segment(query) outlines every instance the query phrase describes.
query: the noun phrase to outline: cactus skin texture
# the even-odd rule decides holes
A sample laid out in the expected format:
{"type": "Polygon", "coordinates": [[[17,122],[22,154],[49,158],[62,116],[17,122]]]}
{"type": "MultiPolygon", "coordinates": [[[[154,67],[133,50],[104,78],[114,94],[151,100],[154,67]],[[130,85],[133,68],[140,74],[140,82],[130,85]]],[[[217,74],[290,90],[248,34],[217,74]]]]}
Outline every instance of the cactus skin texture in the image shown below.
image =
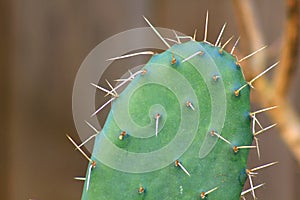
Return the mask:
{"type": "Polygon", "coordinates": [[[249,148],[238,149],[239,146],[248,146],[252,144],[253,136],[250,126],[251,120],[249,116],[250,110],[250,86],[246,86],[237,95],[235,91],[246,83],[241,68],[235,57],[218,46],[214,46],[208,42],[199,42],[192,40],[187,42],[174,45],[163,53],[155,54],[142,69],[144,73],[138,73],[134,79],[119,96],[113,101],[111,110],[102,131],[97,135],[91,159],[96,162],[96,166],[87,172],[82,199],[87,200],[120,199],[124,200],[147,199],[151,200],[166,199],[218,199],[227,200],[240,199],[241,192],[247,177],[246,170],[249,148]],[[157,137],[155,134],[157,113],[159,113],[157,137]],[[187,174],[183,169],[187,170],[187,174]]]}

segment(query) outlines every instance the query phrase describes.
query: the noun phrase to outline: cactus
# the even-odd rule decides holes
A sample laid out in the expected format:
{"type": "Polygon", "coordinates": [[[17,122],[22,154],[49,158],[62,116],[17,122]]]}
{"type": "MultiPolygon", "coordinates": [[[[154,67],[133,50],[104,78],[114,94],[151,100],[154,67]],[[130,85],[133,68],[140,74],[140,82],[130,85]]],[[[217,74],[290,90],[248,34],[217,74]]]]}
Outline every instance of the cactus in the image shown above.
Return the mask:
{"type": "MultiPolygon", "coordinates": [[[[95,143],[86,176],[82,199],[107,199],[111,200],[116,199],[151,199],[238,199],[247,192],[251,192],[255,198],[254,189],[262,185],[255,186],[252,181],[251,176],[256,170],[275,164],[271,163],[258,168],[247,169],[247,163],[249,150],[258,146],[252,146],[253,139],[260,133],[272,127],[263,128],[257,133],[251,129],[251,121],[259,123],[255,117],[255,112],[250,112],[250,91],[253,81],[276,65],[272,66],[248,83],[245,79],[240,65],[243,59],[238,60],[233,54],[236,43],[230,53],[224,50],[227,41],[222,47],[219,42],[224,26],[215,45],[206,41],[206,30],[204,41],[198,42],[192,39],[186,42],[181,42],[178,36],[178,42],[162,53],[153,55],[146,65],[140,70],[133,74],[123,82],[132,81],[119,95],[115,88],[110,91],[106,90],[112,97],[108,103],[112,102],[112,107],[104,126],[95,139],[95,143]],[[250,179],[251,189],[242,193],[246,179],[250,179]]],[[[156,32],[167,45],[169,44],[156,32]]]]}

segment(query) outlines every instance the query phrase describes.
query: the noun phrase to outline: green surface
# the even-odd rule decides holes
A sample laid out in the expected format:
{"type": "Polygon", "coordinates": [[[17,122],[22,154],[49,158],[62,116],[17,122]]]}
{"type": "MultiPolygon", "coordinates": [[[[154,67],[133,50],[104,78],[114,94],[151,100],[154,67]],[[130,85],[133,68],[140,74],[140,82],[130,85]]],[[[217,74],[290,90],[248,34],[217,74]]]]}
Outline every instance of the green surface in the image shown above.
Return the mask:
{"type": "Polygon", "coordinates": [[[83,192],[82,199],[88,200],[105,199],[111,200],[118,199],[128,200],[141,199],[151,200],[158,199],[200,199],[200,193],[218,187],[215,191],[207,195],[207,199],[239,199],[246,177],[245,171],[249,149],[242,149],[235,154],[231,145],[240,146],[251,145],[253,137],[250,128],[249,111],[250,113],[249,87],[244,88],[236,98],[234,91],[246,83],[240,68],[236,64],[236,59],[225,51],[219,52],[220,47],[215,47],[207,43],[191,41],[186,43],[175,45],[163,53],[154,55],[144,68],[148,71],[145,75],[138,75],[120,95],[114,102],[110,113],[103,129],[96,139],[92,157],[97,163],[96,167],[92,170],[88,190],[86,182],[83,192]],[[155,136],[155,113],[161,113],[158,136],[155,136]],[[230,145],[209,133],[214,130],[232,143],[230,145]],[[175,165],[175,160],[179,160],[192,176],[187,175],[181,168],[175,165]],[[202,55],[198,55],[183,63],[181,61],[198,51],[203,51],[202,55]],[[192,101],[195,111],[186,106],[186,101],[192,101]],[[119,140],[119,136],[122,131],[126,131],[127,135],[123,140],[119,140]],[[138,193],[141,186],[146,190],[142,193],[138,193]],[[172,58],[176,58],[176,64],[171,64],[172,58]],[[212,79],[215,75],[220,77],[216,80],[212,79]]]}

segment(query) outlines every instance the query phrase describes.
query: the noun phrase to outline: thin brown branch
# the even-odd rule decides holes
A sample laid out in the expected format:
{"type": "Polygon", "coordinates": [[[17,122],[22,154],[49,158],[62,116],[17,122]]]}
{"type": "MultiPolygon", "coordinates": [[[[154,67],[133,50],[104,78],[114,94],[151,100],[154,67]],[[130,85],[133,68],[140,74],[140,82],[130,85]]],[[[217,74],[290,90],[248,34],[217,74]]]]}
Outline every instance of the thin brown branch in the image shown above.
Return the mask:
{"type": "MultiPolygon", "coordinates": [[[[240,34],[241,32],[241,39],[242,47],[241,52],[246,55],[260,48],[265,45],[263,35],[259,26],[259,18],[255,12],[253,1],[249,0],[233,0],[234,9],[236,13],[237,18],[237,22],[239,29],[240,34]]],[[[250,66],[245,70],[244,70],[246,74],[252,75],[261,71],[262,67],[265,66],[266,55],[265,57],[264,54],[256,54],[255,59],[251,59],[243,66],[250,66]],[[247,69],[250,68],[250,70],[247,69]]]]}
{"type": "Polygon", "coordinates": [[[287,92],[291,82],[292,73],[297,65],[296,62],[297,46],[299,31],[299,6],[297,0],[287,0],[287,9],[288,15],[285,27],[286,27],[285,35],[283,43],[283,48],[281,54],[281,65],[278,67],[275,75],[274,84],[273,84],[264,77],[260,80],[256,82],[257,89],[254,95],[254,100],[259,103],[263,106],[276,105],[280,106],[280,108],[268,113],[271,118],[279,124],[280,132],[282,138],[289,148],[300,165],[300,122],[299,115],[295,111],[289,102],[287,96],[287,92]]]}
{"type": "Polygon", "coordinates": [[[297,66],[296,61],[298,49],[299,29],[299,4],[298,0],[286,0],[287,5],[286,20],[284,37],[283,38],[283,44],[280,60],[280,65],[277,69],[275,76],[274,82],[275,86],[275,92],[277,96],[286,96],[292,79],[292,75],[295,70],[296,66],[297,66]]]}
{"type": "MultiPolygon", "coordinates": [[[[271,105],[277,105],[281,107],[268,113],[271,118],[279,124],[280,132],[282,138],[289,148],[300,165],[300,121],[299,117],[287,99],[287,92],[290,85],[292,74],[296,66],[297,45],[299,32],[299,4],[297,0],[287,0],[287,15],[283,45],[281,56],[281,64],[278,68],[275,75],[275,84],[272,84],[266,77],[262,77],[255,82],[256,91],[253,94],[253,100],[258,103],[263,107],[267,107],[271,105]]],[[[242,34],[242,41],[246,39],[246,44],[252,51],[257,49],[262,46],[263,41],[262,36],[257,25],[258,16],[254,14],[253,6],[249,0],[245,0],[241,1],[237,0],[233,0],[236,13],[238,17],[238,25],[242,34]]],[[[250,60],[256,63],[248,63],[252,65],[247,67],[247,72],[251,71],[250,76],[257,72],[257,70],[263,70],[256,68],[252,68],[259,66],[260,68],[265,66],[265,61],[268,55],[266,54],[260,54],[260,57],[256,56],[255,59],[250,60]]],[[[245,47],[241,50],[245,51],[245,47]]]]}
{"type": "Polygon", "coordinates": [[[282,98],[279,96],[272,96],[272,87],[270,87],[270,83],[266,79],[262,77],[261,81],[256,82],[257,90],[253,93],[253,97],[254,101],[259,103],[263,107],[267,107],[271,105],[277,105],[280,107],[277,109],[275,109],[267,113],[271,119],[277,123],[280,130],[280,134],[282,138],[287,145],[297,161],[300,167],[300,121],[299,117],[286,98],[282,98]]]}

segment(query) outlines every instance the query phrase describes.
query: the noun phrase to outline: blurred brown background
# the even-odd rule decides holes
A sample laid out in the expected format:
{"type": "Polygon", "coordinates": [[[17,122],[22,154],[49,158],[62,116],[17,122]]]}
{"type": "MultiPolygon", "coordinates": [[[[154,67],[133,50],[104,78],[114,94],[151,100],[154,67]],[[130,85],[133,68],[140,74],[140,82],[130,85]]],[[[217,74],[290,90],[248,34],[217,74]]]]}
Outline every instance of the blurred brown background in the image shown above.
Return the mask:
{"type": "MultiPolygon", "coordinates": [[[[188,35],[192,35],[196,27],[198,31],[197,40],[202,40],[205,14],[209,9],[210,17],[208,40],[214,41],[217,37],[219,31],[224,22],[228,23],[224,39],[234,34],[238,36],[237,17],[231,1],[208,0],[168,1],[149,0],[145,1],[132,0],[92,1],[75,0],[71,1],[47,0],[1,0],[0,5],[0,31],[1,36],[0,57],[0,118],[1,132],[0,199],[19,200],[24,199],[53,200],[81,199],[82,182],[73,180],[73,176],[80,176],[85,174],[87,162],[79,153],[75,152],[73,147],[64,135],[69,134],[79,142],[72,116],[72,89],[74,80],[81,63],[90,51],[100,42],[113,35],[131,28],[147,26],[141,15],[145,15],[154,25],[177,30],[188,35]]],[[[257,196],[261,199],[283,200],[281,199],[293,200],[300,199],[300,169],[290,152],[277,133],[276,128],[260,137],[262,160],[258,161],[256,153],[252,152],[249,162],[249,167],[278,160],[280,164],[265,170],[255,179],[257,183],[263,182],[267,183],[264,189],[257,190],[257,196]]],[[[254,1],[256,15],[260,19],[259,26],[265,37],[265,43],[269,46],[278,46],[283,32],[285,6],[283,0],[254,1]]],[[[300,83],[299,70],[294,75],[298,77],[293,80],[293,88],[289,91],[291,103],[300,111],[299,101],[300,97],[299,90],[300,83]]],[[[275,48],[274,55],[269,63],[279,59],[278,55],[280,50],[275,48]]],[[[267,118],[264,124],[272,123],[267,118]]]]}

